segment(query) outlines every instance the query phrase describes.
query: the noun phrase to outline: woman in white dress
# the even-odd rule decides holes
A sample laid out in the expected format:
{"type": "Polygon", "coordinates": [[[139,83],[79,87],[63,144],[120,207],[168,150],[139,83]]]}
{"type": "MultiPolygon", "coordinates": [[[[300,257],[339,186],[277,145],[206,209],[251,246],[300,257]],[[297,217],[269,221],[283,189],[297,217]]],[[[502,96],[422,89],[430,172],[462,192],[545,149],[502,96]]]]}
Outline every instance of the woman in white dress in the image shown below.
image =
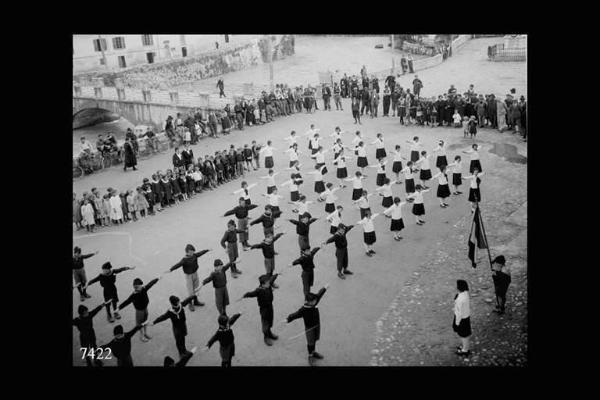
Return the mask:
{"type": "Polygon", "coordinates": [[[123,223],[122,203],[117,191],[113,189],[112,194],[110,201],[110,216],[113,223],[123,223]]]}

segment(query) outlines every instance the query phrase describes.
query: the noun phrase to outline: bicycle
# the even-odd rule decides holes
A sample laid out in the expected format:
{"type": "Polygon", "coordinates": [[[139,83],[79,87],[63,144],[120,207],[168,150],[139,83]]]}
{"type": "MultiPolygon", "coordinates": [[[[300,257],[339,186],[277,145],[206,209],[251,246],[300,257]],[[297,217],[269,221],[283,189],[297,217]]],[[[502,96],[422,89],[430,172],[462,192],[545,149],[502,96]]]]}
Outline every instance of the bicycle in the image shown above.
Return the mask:
{"type": "Polygon", "coordinates": [[[84,175],[84,171],[79,165],[78,159],[73,159],[73,179],[76,179],[81,177],[84,175]]]}

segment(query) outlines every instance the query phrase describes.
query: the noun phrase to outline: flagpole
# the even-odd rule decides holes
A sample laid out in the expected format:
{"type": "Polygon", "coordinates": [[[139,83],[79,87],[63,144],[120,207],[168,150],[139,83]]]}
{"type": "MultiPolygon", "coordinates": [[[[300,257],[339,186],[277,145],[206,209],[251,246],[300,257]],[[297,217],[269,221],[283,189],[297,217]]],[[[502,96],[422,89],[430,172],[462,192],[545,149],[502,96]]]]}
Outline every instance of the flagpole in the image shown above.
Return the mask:
{"type": "Polygon", "coordinates": [[[492,262],[490,250],[490,246],[485,230],[483,222],[483,220],[479,206],[479,202],[477,200],[476,205],[476,207],[479,212],[479,217],[483,234],[486,242],[486,244],[488,255],[490,265],[490,269],[492,269],[492,262]]]}

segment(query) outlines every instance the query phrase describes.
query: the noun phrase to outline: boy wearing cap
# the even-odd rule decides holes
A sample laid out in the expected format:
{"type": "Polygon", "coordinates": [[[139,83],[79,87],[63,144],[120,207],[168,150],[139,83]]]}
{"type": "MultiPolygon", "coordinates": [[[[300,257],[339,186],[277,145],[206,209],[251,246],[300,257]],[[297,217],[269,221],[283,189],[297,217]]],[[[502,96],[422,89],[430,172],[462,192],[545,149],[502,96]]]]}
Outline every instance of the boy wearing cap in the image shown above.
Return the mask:
{"type": "Polygon", "coordinates": [[[275,268],[275,262],[274,258],[275,254],[274,246],[274,242],[282,236],[286,232],[282,232],[274,236],[270,233],[266,235],[264,240],[261,243],[250,246],[250,249],[262,249],[264,260],[265,269],[268,276],[272,275],[275,268]]]}
{"type": "Polygon", "coordinates": [[[247,251],[249,246],[248,242],[249,238],[248,225],[248,217],[249,211],[257,207],[257,205],[253,204],[247,204],[244,197],[239,197],[239,205],[225,213],[224,217],[235,214],[238,221],[239,230],[243,232],[239,232],[239,239],[243,246],[244,251],[247,251]]]}
{"type": "Polygon", "coordinates": [[[203,250],[199,252],[195,252],[195,247],[189,243],[185,248],[186,256],[168,270],[167,272],[171,272],[183,266],[183,270],[186,282],[186,286],[188,291],[188,295],[192,297],[193,301],[189,302],[189,307],[192,312],[195,310],[194,306],[204,306],[204,303],[199,301],[196,292],[200,286],[197,271],[199,267],[197,260],[200,257],[210,251],[210,249],[203,250]]]}
{"type": "Polygon", "coordinates": [[[148,322],[147,321],[142,324],[137,325],[129,331],[125,333],[121,324],[115,326],[113,332],[115,337],[108,343],[98,347],[104,349],[109,349],[112,354],[117,358],[117,366],[122,367],[133,367],[134,365],[131,356],[131,339],[138,330],[145,328],[148,322]]]}
{"type": "Polygon", "coordinates": [[[205,351],[208,351],[213,344],[217,341],[219,341],[220,347],[220,353],[222,360],[221,367],[231,367],[231,360],[235,354],[235,349],[234,336],[231,327],[241,315],[241,313],[236,313],[230,319],[227,315],[223,314],[218,317],[219,330],[214,334],[208,342],[205,351]]]}
{"type": "MultiPolygon", "coordinates": [[[[207,278],[202,281],[202,287],[212,281],[215,292],[215,300],[217,309],[221,315],[226,315],[226,306],[229,305],[229,298],[227,289],[226,270],[234,264],[233,261],[223,266],[223,262],[219,259],[214,260],[214,270],[207,278]]],[[[235,261],[240,262],[240,260],[233,260],[235,261]]]]}
{"type": "Polygon", "coordinates": [[[116,275],[127,270],[132,270],[136,267],[127,267],[112,269],[111,262],[107,262],[102,265],[102,272],[97,276],[88,282],[85,286],[85,289],[96,282],[99,282],[103,289],[103,296],[106,303],[107,318],[110,323],[113,323],[115,319],[120,319],[121,317],[117,310],[118,302],[119,300],[115,283],[116,281],[116,275]],[[111,314],[111,304],[112,303],[114,314],[114,318],[111,314]]]}
{"type": "Polygon", "coordinates": [[[185,343],[185,338],[188,332],[187,330],[186,317],[184,308],[194,300],[196,296],[192,295],[182,301],[176,296],[173,295],[169,297],[171,308],[152,322],[152,326],[169,319],[170,319],[172,323],[173,332],[177,349],[181,358],[189,353],[186,348],[185,343]]]}
{"type": "Polygon", "coordinates": [[[346,236],[349,231],[355,226],[353,225],[346,226],[340,223],[338,226],[337,232],[323,243],[322,246],[324,246],[333,242],[335,243],[336,251],[336,256],[338,273],[338,277],[345,280],[345,275],[352,275],[353,273],[347,269],[348,267],[348,259],[347,240],[346,236]]]}
{"type": "Polygon", "coordinates": [[[74,248],[73,263],[72,267],[73,271],[73,275],[76,286],[80,294],[80,300],[83,301],[88,298],[92,297],[87,293],[85,288],[87,281],[83,260],[91,257],[99,253],[98,251],[84,255],[82,255],[81,248],[76,246],[74,248]]]}
{"type": "Polygon", "coordinates": [[[297,311],[289,315],[286,320],[289,323],[298,318],[303,318],[305,327],[305,333],[307,341],[308,359],[310,365],[313,366],[315,359],[323,359],[322,355],[316,352],[316,343],[320,338],[320,314],[317,305],[327,289],[329,285],[325,285],[325,287],[321,288],[317,294],[310,293],[310,292],[305,295],[305,304],[297,311]]]}
{"type": "Polygon", "coordinates": [[[301,257],[293,261],[293,262],[287,266],[290,267],[300,264],[302,268],[302,272],[301,276],[303,285],[303,292],[305,296],[310,293],[310,289],[314,282],[314,257],[316,253],[320,250],[320,247],[316,247],[310,251],[310,248],[303,249],[301,252],[301,257]]]}
{"type": "Polygon", "coordinates": [[[231,274],[233,278],[235,278],[242,273],[236,266],[235,261],[239,256],[237,242],[237,238],[236,233],[240,233],[244,231],[236,229],[236,225],[234,220],[229,220],[227,225],[227,229],[224,234],[220,242],[222,247],[227,250],[227,252],[231,266],[231,274]]]}
{"type": "Polygon", "coordinates": [[[309,238],[309,231],[310,225],[319,218],[311,218],[310,213],[306,212],[300,215],[300,221],[289,219],[287,220],[296,226],[296,232],[298,235],[298,241],[301,252],[306,249],[310,249],[309,238]]]}
{"type": "Polygon", "coordinates": [[[267,346],[272,346],[272,340],[277,340],[278,336],[271,331],[273,324],[273,318],[274,314],[273,307],[273,288],[277,288],[274,283],[279,274],[267,274],[259,276],[259,282],[260,286],[256,289],[250,292],[245,293],[241,298],[252,298],[256,296],[261,317],[261,324],[264,337],[264,341],[267,346]]]}
{"type": "MultiPolygon", "coordinates": [[[[79,305],[78,310],[78,316],[72,320],[72,325],[76,326],[80,333],[80,347],[86,349],[86,355],[91,351],[93,351],[97,348],[95,331],[93,327],[93,318],[102,308],[107,302],[99,305],[91,311],[84,305],[79,305]]],[[[89,356],[86,356],[86,363],[88,366],[92,366],[92,362],[89,356]]],[[[102,366],[102,361],[96,360],[95,362],[97,366],[102,366]]]]}
{"type": "Polygon", "coordinates": [[[510,271],[506,265],[506,261],[504,255],[498,255],[492,262],[492,276],[494,284],[497,304],[494,312],[501,314],[505,314],[506,294],[511,281],[511,276],[510,271]]]}
{"type": "MultiPolygon", "coordinates": [[[[147,285],[143,286],[143,281],[139,278],[135,278],[133,282],[134,291],[124,302],[119,305],[118,310],[121,310],[131,303],[133,303],[135,310],[136,325],[141,325],[148,320],[148,310],[149,298],[147,293],[151,287],[155,285],[162,277],[162,275],[150,281],[147,285]]],[[[146,342],[151,339],[146,330],[146,325],[144,325],[142,330],[140,331],[141,341],[146,342]]]]}

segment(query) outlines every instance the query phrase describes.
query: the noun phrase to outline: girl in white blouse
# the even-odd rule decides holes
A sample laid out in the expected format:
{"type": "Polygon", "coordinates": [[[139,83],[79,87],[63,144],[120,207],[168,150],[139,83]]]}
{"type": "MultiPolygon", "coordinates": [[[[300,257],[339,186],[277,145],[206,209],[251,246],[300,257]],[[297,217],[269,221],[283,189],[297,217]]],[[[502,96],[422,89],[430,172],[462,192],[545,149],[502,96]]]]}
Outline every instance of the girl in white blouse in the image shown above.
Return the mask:
{"type": "Polygon", "coordinates": [[[440,207],[445,208],[449,206],[445,201],[450,195],[449,186],[446,171],[446,167],[444,164],[440,169],[440,171],[432,177],[433,179],[438,178],[437,196],[440,202],[440,207]]]}
{"type": "Polygon", "coordinates": [[[478,154],[479,147],[477,144],[473,144],[472,149],[466,150],[468,151],[463,151],[463,153],[468,154],[470,154],[471,159],[470,163],[469,172],[473,173],[474,169],[477,168],[479,172],[482,172],[482,169],[480,161],[479,152],[478,154]]]}
{"type": "Polygon", "coordinates": [[[347,186],[343,182],[348,176],[346,164],[346,161],[352,158],[352,157],[345,156],[343,150],[342,151],[339,156],[334,160],[333,164],[337,166],[336,176],[339,183],[339,187],[344,188],[347,186]]]}
{"type": "Polygon", "coordinates": [[[391,182],[389,178],[385,178],[384,185],[378,188],[376,188],[376,191],[380,192],[379,195],[383,197],[382,204],[383,207],[386,208],[390,207],[393,203],[391,182]]]}
{"type": "Polygon", "coordinates": [[[333,183],[327,182],[325,191],[319,195],[319,200],[322,201],[324,200],[326,204],[325,207],[325,213],[332,213],[335,209],[335,200],[338,200],[334,195],[335,191],[339,190],[339,187],[333,188],[333,183]]]}
{"type": "Polygon", "coordinates": [[[331,138],[332,136],[335,144],[338,140],[341,140],[341,130],[339,126],[335,128],[335,132],[330,135],[331,138]]]}
{"type": "Polygon", "coordinates": [[[424,190],[421,185],[417,184],[415,188],[416,192],[407,196],[407,199],[410,198],[414,199],[413,208],[412,212],[415,217],[417,225],[422,225],[426,222],[420,218],[425,214],[424,202],[423,198],[423,194],[430,190],[424,190]]]}
{"type": "Polygon", "coordinates": [[[402,160],[406,160],[407,159],[403,157],[400,152],[401,148],[400,145],[396,145],[395,148],[393,161],[392,168],[392,172],[396,174],[396,179],[395,183],[398,184],[402,183],[400,179],[400,172],[402,172],[403,168],[402,164],[402,160]]]}
{"type": "Polygon", "coordinates": [[[378,164],[368,166],[370,167],[368,168],[377,168],[376,184],[379,188],[385,184],[385,179],[387,179],[386,173],[385,166],[387,162],[384,158],[380,159],[379,160],[378,164]]]}
{"type": "Polygon", "coordinates": [[[279,195],[276,186],[270,194],[262,194],[262,196],[265,196],[269,205],[271,206],[272,214],[274,219],[278,218],[281,214],[281,212],[279,206],[279,200],[284,198],[283,196],[279,195]]]}
{"type": "Polygon", "coordinates": [[[320,137],[318,133],[315,133],[313,137],[309,140],[309,149],[311,150],[311,154],[313,154],[313,155],[317,152],[320,145],[320,137]]]}
{"type": "Polygon", "coordinates": [[[474,213],[477,203],[481,202],[481,198],[480,187],[481,180],[480,178],[484,173],[475,168],[472,175],[464,178],[465,179],[470,180],[470,187],[468,201],[471,202],[471,213],[474,213]]]}
{"type": "Polygon", "coordinates": [[[311,154],[311,158],[315,159],[316,164],[316,168],[320,168],[323,167],[323,172],[321,173],[325,174],[327,173],[327,169],[325,167],[325,154],[329,151],[327,150],[323,150],[323,146],[318,146],[317,151],[317,152],[312,155],[311,154]]]}
{"type": "Polygon", "coordinates": [[[362,142],[364,142],[365,138],[362,135],[360,131],[356,131],[354,139],[352,141],[352,145],[353,145],[355,149],[355,153],[356,157],[358,154],[358,150],[355,148],[357,148],[359,143],[362,142]]]}
{"type": "Polygon", "coordinates": [[[438,143],[438,145],[433,151],[434,154],[437,154],[436,161],[436,167],[439,168],[444,165],[448,165],[448,163],[446,155],[446,149],[445,142],[441,139],[438,143]]]}
{"type": "Polygon", "coordinates": [[[364,170],[368,165],[366,150],[364,146],[364,142],[360,141],[355,149],[356,152],[358,157],[357,160],[357,165],[361,170],[362,175],[366,177],[368,175],[365,175],[364,170]]]}
{"type": "Polygon", "coordinates": [[[271,194],[272,192],[276,187],[275,178],[279,173],[279,172],[275,173],[272,169],[269,169],[268,174],[269,175],[265,176],[259,177],[259,179],[266,179],[267,181],[267,194],[271,194]]]}
{"type": "Polygon", "coordinates": [[[342,223],[342,215],[343,207],[340,205],[338,205],[335,211],[328,215],[327,215],[326,219],[330,222],[330,232],[331,234],[335,234],[337,232],[339,224],[342,223]]]}
{"type": "Polygon", "coordinates": [[[358,200],[362,195],[362,191],[363,187],[362,184],[362,180],[366,178],[362,175],[360,171],[356,171],[355,173],[355,177],[351,178],[346,178],[345,181],[350,181],[353,183],[353,187],[352,200],[358,200]]]}
{"type": "Polygon", "coordinates": [[[369,198],[374,194],[368,194],[367,190],[363,189],[361,197],[353,202],[359,209],[361,218],[364,218],[368,210],[370,213],[370,209],[369,198]]]}
{"type": "Polygon", "coordinates": [[[469,288],[467,282],[463,280],[457,280],[457,289],[459,293],[454,297],[454,317],[452,326],[454,331],[457,333],[461,340],[461,346],[457,347],[456,354],[466,356],[470,355],[470,337],[472,333],[470,319],[470,305],[469,288]]]}
{"type": "Polygon", "coordinates": [[[413,163],[418,161],[420,157],[419,156],[422,146],[419,142],[419,137],[415,136],[412,141],[406,141],[412,146],[410,147],[411,153],[411,161],[413,161],[413,163]]]}
{"type": "Polygon", "coordinates": [[[325,186],[323,180],[323,171],[325,168],[325,166],[320,166],[317,164],[314,171],[308,172],[307,174],[311,175],[315,175],[315,179],[314,190],[317,194],[322,194],[325,190],[325,186]]]}
{"type": "Polygon", "coordinates": [[[267,145],[260,150],[259,153],[264,153],[265,159],[265,168],[270,169],[274,167],[273,155],[273,151],[276,150],[274,147],[271,147],[272,142],[269,140],[268,142],[267,140],[267,145]]]}
{"type": "Polygon", "coordinates": [[[376,140],[371,143],[372,144],[376,145],[376,160],[380,160],[386,157],[387,155],[385,149],[384,141],[383,136],[380,132],[376,136],[376,140]]]}
{"type": "Polygon", "coordinates": [[[296,132],[293,130],[292,130],[289,137],[283,139],[290,142],[290,148],[295,144],[297,144],[297,139],[296,132]]]}
{"type": "Polygon", "coordinates": [[[426,184],[432,177],[430,166],[430,160],[429,162],[430,155],[428,155],[426,151],[421,151],[421,157],[417,163],[416,163],[419,167],[420,171],[420,175],[421,185],[426,189],[430,188],[426,184]]]}
{"type": "Polygon", "coordinates": [[[239,189],[233,192],[234,195],[241,194],[244,199],[246,203],[246,205],[251,205],[251,201],[248,190],[258,185],[254,183],[250,185],[245,181],[242,182],[241,183],[241,189],[239,189]]]}
{"type": "Polygon", "coordinates": [[[448,165],[448,167],[452,167],[452,183],[455,189],[453,193],[454,195],[463,194],[459,190],[459,186],[462,185],[462,164],[461,157],[457,155],[454,159],[454,162],[448,165]]]}
{"type": "Polygon", "coordinates": [[[370,210],[367,210],[365,217],[356,223],[363,226],[363,235],[365,248],[367,256],[371,256],[376,253],[371,246],[376,242],[376,235],[373,221],[376,217],[380,215],[379,213],[371,214],[370,210]]]}
{"type": "Polygon", "coordinates": [[[298,161],[299,159],[299,154],[301,154],[302,153],[298,151],[298,147],[297,143],[294,143],[290,148],[283,152],[288,154],[289,156],[289,166],[290,168],[294,166],[294,163],[298,161]]]}
{"type": "Polygon", "coordinates": [[[311,201],[306,201],[306,196],[302,195],[300,195],[300,197],[299,201],[294,202],[290,202],[288,203],[298,207],[291,212],[298,213],[299,217],[300,217],[305,213],[309,212],[307,207],[315,202],[311,201]]]}
{"type": "Polygon", "coordinates": [[[404,227],[402,216],[401,207],[407,203],[401,201],[400,197],[395,197],[393,201],[394,204],[383,212],[386,217],[391,218],[391,224],[390,229],[394,234],[394,240],[398,241],[402,239],[400,232],[404,227]]]}

